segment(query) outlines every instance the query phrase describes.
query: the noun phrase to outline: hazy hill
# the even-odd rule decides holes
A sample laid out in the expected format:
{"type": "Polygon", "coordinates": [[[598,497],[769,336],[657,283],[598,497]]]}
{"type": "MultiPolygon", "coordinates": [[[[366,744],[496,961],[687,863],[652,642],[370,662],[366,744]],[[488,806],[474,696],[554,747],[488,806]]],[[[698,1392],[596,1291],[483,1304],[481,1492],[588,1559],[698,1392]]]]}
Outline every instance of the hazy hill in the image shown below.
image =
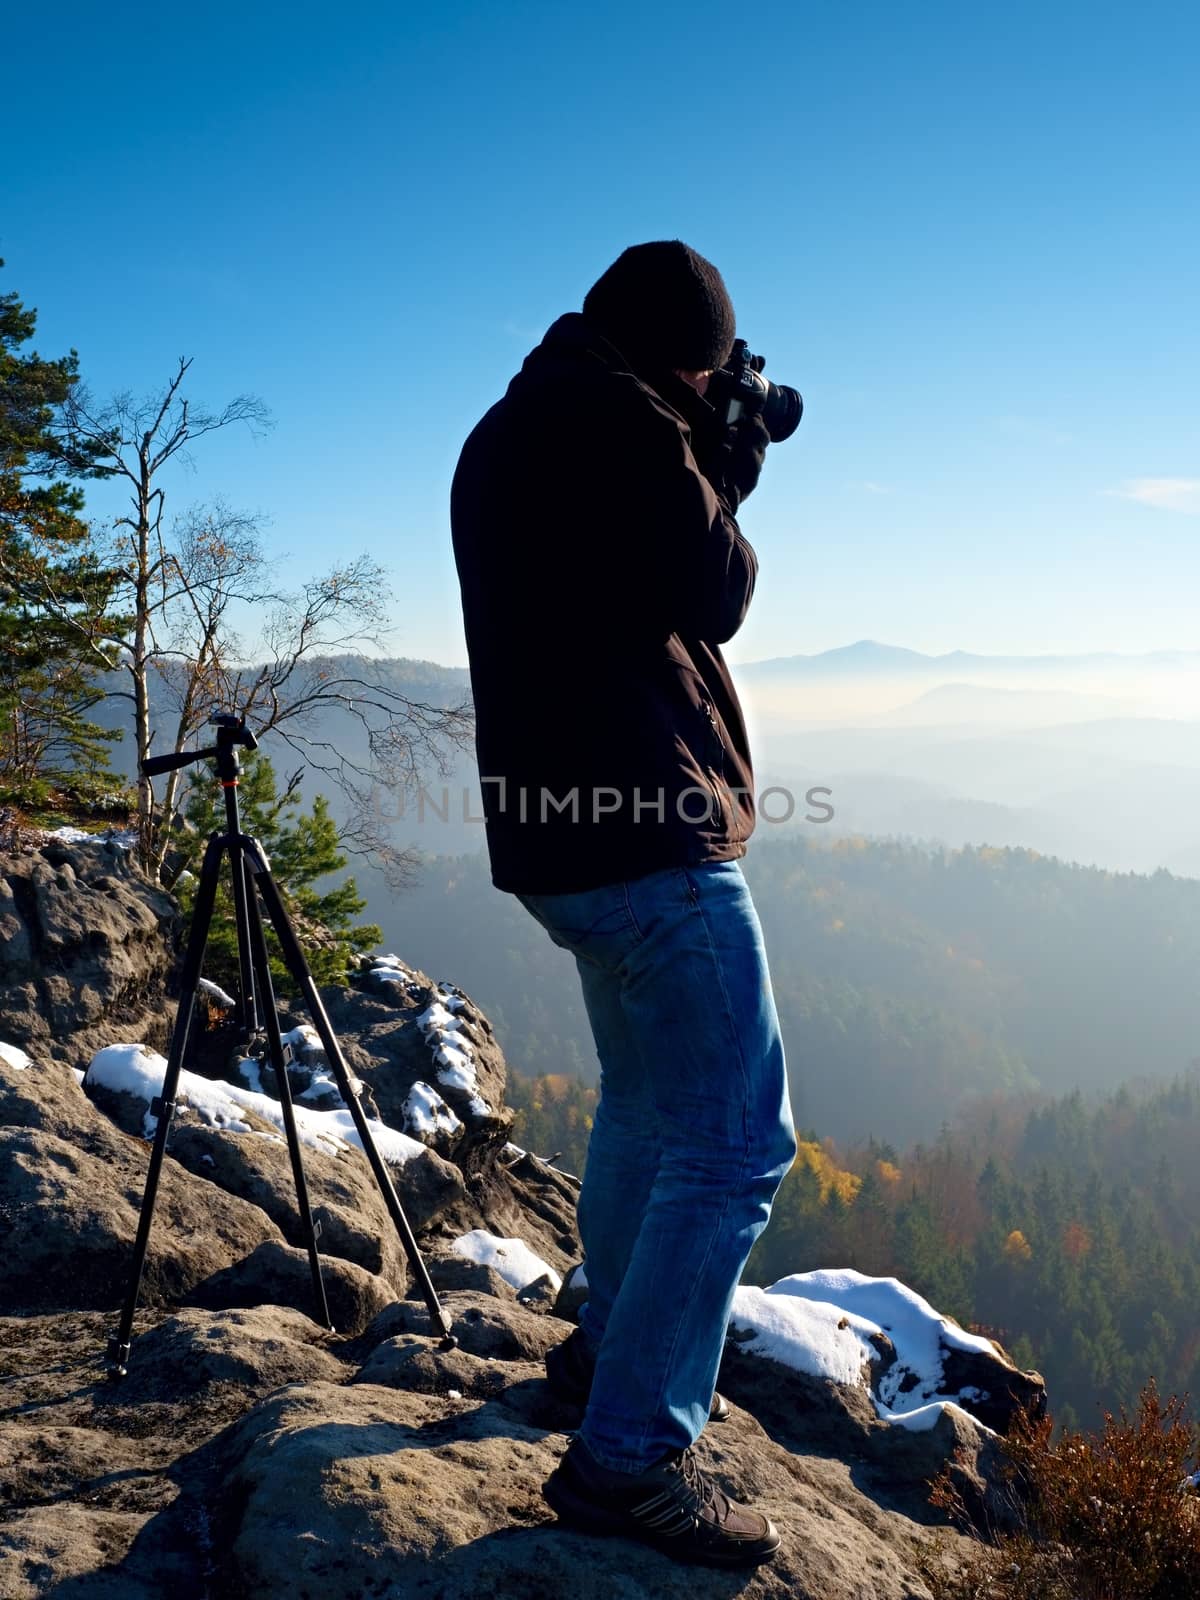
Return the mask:
{"type": "MultiPolygon", "coordinates": [[[[1200,652],[1159,652],[1137,657],[1113,655],[990,657],[955,651],[939,657],[865,640],[840,649],[741,665],[735,670],[751,730],[760,789],[779,782],[801,795],[814,784],[832,788],[835,816],[828,832],[896,836],[948,844],[1024,844],[1043,852],[1119,870],[1200,872],[1194,819],[1200,812],[1200,652]]],[[[436,855],[474,851],[484,843],[477,778],[470,754],[457,758],[448,777],[429,775],[426,797],[381,792],[376,799],[396,841],[436,855]]],[[[468,671],[420,661],[341,658],[326,663],[333,671],[352,668],[415,698],[447,703],[469,691],[468,671]]],[[[351,712],[331,709],[307,730],[309,737],[359,761],[366,753],[366,732],[351,712]]],[[[303,759],[293,751],[279,751],[279,764],[290,771],[303,759]]],[[[122,701],[107,707],[114,721],[126,715],[122,701]]],[[[338,795],[325,778],[321,782],[338,810],[338,795]]],[[[169,717],[164,703],[156,714],[165,730],[169,717]]]]}

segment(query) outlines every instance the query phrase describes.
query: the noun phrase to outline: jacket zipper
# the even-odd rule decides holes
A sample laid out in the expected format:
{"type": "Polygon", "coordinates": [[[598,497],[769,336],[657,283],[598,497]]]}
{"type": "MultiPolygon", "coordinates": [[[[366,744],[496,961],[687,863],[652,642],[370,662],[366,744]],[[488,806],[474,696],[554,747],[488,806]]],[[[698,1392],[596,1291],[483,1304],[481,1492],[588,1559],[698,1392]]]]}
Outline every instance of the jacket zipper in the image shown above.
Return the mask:
{"type": "MultiPolygon", "coordinates": [[[[704,710],[709,722],[710,729],[717,748],[721,755],[723,768],[725,747],[716,720],[714,708],[706,694],[702,699],[704,710]]],[[[717,814],[723,826],[732,821],[732,817],[726,818],[725,806],[715,781],[715,770],[710,763],[705,763],[705,772],[717,806],[717,814]]]]}

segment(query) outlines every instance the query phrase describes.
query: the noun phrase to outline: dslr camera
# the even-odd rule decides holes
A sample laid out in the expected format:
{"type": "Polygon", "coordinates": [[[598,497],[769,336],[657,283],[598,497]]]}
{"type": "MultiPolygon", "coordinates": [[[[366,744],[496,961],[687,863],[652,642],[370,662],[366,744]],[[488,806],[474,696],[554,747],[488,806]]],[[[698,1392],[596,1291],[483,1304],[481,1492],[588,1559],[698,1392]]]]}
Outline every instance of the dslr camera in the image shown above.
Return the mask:
{"type": "Polygon", "coordinates": [[[765,358],[750,353],[745,339],[737,339],[726,366],[712,372],[703,396],[715,408],[721,428],[732,427],[746,412],[760,415],[772,442],[779,442],[790,437],[799,425],[803,412],[803,398],[795,388],[774,384],[762,376],[765,358]]]}

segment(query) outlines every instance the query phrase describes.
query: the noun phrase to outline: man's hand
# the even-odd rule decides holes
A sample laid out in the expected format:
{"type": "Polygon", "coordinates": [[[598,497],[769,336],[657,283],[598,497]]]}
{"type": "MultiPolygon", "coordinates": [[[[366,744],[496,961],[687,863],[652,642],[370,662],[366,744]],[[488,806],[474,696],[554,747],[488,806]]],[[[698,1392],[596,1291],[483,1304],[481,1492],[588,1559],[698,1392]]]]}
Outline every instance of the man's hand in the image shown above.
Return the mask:
{"type": "Polygon", "coordinates": [[[735,514],[740,504],[756,487],[762,470],[770,435],[761,417],[755,413],[747,413],[740,418],[730,431],[728,440],[717,453],[714,484],[728,500],[735,514]]]}

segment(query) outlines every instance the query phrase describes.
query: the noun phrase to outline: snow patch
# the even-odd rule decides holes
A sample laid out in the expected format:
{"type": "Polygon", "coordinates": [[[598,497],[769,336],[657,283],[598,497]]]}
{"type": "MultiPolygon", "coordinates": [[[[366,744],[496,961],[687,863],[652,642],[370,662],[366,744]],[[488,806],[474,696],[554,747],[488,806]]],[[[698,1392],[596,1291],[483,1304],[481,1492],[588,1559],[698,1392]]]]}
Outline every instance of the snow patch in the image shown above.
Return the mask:
{"type": "Polygon", "coordinates": [[[217,1005],[228,1010],[236,1010],[237,1002],[217,984],[205,978],[200,978],[197,985],[198,991],[206,996],[217,1005]]]}
{"type": "Polygon", "coordinates": [[[255,1057],[241,1058],[237,1065],[238,1069],[247,1080],[250,1088],[253,1092],[264,1093],[261,1075],[261,1064],[255,1057]]]}
{"type": "MultiPolygon", "coordinates": [[[[333,1100],[338,1106],[346,1104],[327,1058],[320,1036],[311,1025],[303,1024],[282,1035],[283,1044],[292,1048],[295,1060],[311,1072],[311,1079],[306,1088],[295,1098],[299,1101],[333,1100]]],[[[348,1071],[349,1082],[353,1093],[360,1096],[365,1085],[348,1071]]]]}
{"type": "Polygon", "coordinates": [[[109,828],[101,832],[89,832],[70,825],[65,825],[52,830],[45,830],[44,837],[74,844],[82,843],[108,845],[121,852],[132,850],[138,844],[138,834],[136,829],[123,829],[109,828]]]}
{"type": "Polygon", "coordinates": [[[281,1035],[282,1044],[291,1046],[298,1058],[303,1053],[319,1053],[323,1056],[324,1052],[320,1037],[314,1028],[309,1024],[303,1024],[281,1035]]]}
{"type": "Polygon", "coordinates": [[[476,1229],[454,1240],[451,1248],[454,1253],[492,1268],[518,1292],[544,1276],[548,1276],[556,1293],[561,1287],[561,1277],[519,1238],[501,1238],[482,1229],[476,1229]]]}
{"type": "Polygon", "coordinates": [[[785,1297],[771,1290],[742,1286],[736,1290],[730,1326],[751,1334],[750,1338],[739,1342],[741,1348],[755,1355],[769,1358],[802,1373],[847,1385],[863,1385],[865,1367],[877,1354],[867,1341],[873,1327],[857,1318],[850,1320],[837,1307],[785,1297]]]}
{"type": "Polygon", "coordinates": [[[442,1132],[452,1135],[462,1128],[462,1123],[443,1099],[431,1085],[419,1080],[413,1084],[402,1108],[406,1128],[417,1134],[432,1137],[442,1132]]]}
{"type": "MultiPolygon", "coordinates": [[[[185,1070],[180,1073],[178,1099],[189,1105],[202,1122],[234,1133],[254,1132],[244,1114],[250,1111],[279,1131],[268,1138],[280,1139],[285,1131],[281,1104],[266,1094],[221,1081],[211,1080],[185,1070]]],[[[86,1079],[149,1102],[160,1093],[167,1064],[163,1057],[136,1044],[107,1046],[92,1057],[86,1079]]],[[[298,1135],[302,1143],[336,1157],[349,1147],[361,1148],[361,1141],[348,1109],[318,1111],[297,1103],[294,1107],[298,1135]]],[[[425,1153],[425,1145],[375,1119],[368,1119],[368,1127],[383,1159],[394,1166],[425,1153]]],[[[158,1121],[147,1109],[143,1122],[144,1137],[153,1137],[158,1121]]]]}
{"type": "Polygon", "coordinates": [[[26,1070],[31,1066],[30,1059],[26,1053],[18,1047],[0,1042],[0,1059],[15,1070],[26,1070]]]}
{"type": "Polygon", "coordinates": [[[370,959],[369,974],[378,982],[392,984],[402,988],[411,988],[417,984],[410,970],[400,957],[391,953],[380,956],[375,956],[370,959]]]}
{"type": "Polygon", "coordinates": [[[490,1116],[490,1108],[478,1091],[478,1080],[472,1043],[463,1031],[463,1019],[454,1014],[462,1009],[464,1001],[451,985],[442,985],[435,990],[436,998],[417,1019],[417,1023],[438,1064],[437,1076],[439,1083],[468,1094],[471,1113],[477,1116],[490,1116]]]}
{"type": "Polygon", "coordinates": [[[878,1354],[870,1342],[871,1334],[885,1333],[896,1349],[896,1361],[880,1380],[874,1406],[882,1420],[917,1432],[933,1427],[947,1404],[983,1398],[974,1386],[952,1395],[944,1391],[942,1350],[951,1349],[996,1356],[991,1341],[968,1333],[937,1313],[927,1301],[894,1278],[872,1278],[850,1269],[817,1271],[785,1277],[767,1290],[743,1287],[736,1290],[731,1325],[749,1334],[742,1347],[755,1354],[769,1357],[800,1372],[841,1383],[866,1386],[865,1369],[878,1354]]]}

